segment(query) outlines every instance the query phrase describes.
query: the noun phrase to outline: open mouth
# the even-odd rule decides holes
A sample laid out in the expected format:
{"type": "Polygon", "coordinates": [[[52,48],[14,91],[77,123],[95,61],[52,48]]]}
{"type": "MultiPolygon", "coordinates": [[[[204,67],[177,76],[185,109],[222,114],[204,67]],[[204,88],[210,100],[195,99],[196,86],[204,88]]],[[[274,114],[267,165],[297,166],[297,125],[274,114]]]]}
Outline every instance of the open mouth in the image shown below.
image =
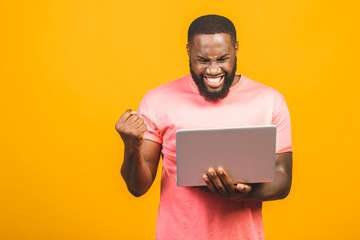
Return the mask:
{"type": "Polygon", "coordinates": [[[208,76],[204,76],[203,78],[205,81],[206,85],[212,88],[217,88],[221,86],[223,84],[225,76],[224,75],[222,76],[218,76],[214,77],[208,76]]]}

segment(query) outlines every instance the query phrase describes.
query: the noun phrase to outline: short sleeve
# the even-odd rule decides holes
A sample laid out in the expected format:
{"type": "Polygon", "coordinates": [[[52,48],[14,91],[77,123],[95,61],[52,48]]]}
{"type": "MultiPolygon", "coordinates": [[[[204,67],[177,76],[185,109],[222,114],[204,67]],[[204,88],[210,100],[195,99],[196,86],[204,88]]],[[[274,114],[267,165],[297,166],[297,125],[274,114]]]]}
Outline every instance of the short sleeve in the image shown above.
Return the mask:
{"type": "Polygon", "coordinates": [[[149,96],[145,95],[138,108],[137,113],[139,117],[143,119],[147,126],[147,130],[145,131],[144,138],[158,143],[161,144],[163,142],[161,133],[156,123],[156,113],[154,108],[150,109],[147,102],[148,102],[148,97],[149,96]]]}
{"type": "Polygon", "coordinates": [[[274,106],[273,116],[272,119],[272,124],[276,126],[277,127],[276,140],[276,153],[290,152],[294,151],[292,149],[291,130],[291,126],[289,110],[283,97],[279,92],[275,97],[274,106]]]}

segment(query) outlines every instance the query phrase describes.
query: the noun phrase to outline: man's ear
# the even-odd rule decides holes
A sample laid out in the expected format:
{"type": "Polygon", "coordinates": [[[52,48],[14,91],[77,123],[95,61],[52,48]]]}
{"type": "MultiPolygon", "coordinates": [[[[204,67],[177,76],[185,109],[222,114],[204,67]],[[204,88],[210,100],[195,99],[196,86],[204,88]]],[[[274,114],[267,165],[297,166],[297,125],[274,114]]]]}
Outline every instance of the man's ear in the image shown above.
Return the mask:
{"type": "Polygon", "coordinates": [[[190,45],[188,44],[186,45],[187,53],[187,54],[190,59],[190,45]]]}
{"type": "Polygon", "coordinates": [[[238,40],[235,44],[235,55],[239,54],[238,53],[239,44],[238,40]]]}

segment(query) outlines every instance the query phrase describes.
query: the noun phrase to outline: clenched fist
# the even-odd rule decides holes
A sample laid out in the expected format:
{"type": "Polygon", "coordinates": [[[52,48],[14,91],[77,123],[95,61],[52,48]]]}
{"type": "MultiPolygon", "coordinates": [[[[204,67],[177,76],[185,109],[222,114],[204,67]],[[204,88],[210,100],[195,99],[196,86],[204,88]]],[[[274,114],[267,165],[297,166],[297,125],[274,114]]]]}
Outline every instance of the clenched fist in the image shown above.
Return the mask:
{"type": "Polygon", "coordinates": [[[140,148],[142,145],[144,141],[144,133],[147,127],[142,118],[139,118],[135,112],[128,109],[120,118],[116,124],[115,129],[116,127],[116,129],[120,135],[124,143],[125,147],[130,148],[140,148]]]}

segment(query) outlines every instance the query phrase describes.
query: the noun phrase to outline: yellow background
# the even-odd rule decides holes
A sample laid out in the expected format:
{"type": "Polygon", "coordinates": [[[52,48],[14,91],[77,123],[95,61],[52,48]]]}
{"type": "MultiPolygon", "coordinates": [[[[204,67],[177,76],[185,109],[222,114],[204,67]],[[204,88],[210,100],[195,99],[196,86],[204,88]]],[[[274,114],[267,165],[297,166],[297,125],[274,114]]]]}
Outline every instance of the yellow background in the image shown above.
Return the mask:
{"type": "Polygon", "coordinates": [[[154,237],[156,216],[159,199],[159,177],[148,194],[140,198],[131,197],[119,173],[123,149],[122,142],[114,128],[116,121],[127,108],[136,109],[144,94],[152,88],[189,73],[185,46],[187,29],[192,20],[203,14],[216,13],[229,17],[237,28],[240,47],[238,58],[238,73],[279,90],[284,95],[291,113],[294,153],[294,176],[292,192],[286,200],[265,203],[263,212],[266,239],[355,239],[360,235],[358,230],[359,202],[359,165],[359,106],[359,5],[356,1],[306,0],[174,1],[0,1],[0,104],[1,108],[0,159],[0,239],[150,239],[154,237]]]}

